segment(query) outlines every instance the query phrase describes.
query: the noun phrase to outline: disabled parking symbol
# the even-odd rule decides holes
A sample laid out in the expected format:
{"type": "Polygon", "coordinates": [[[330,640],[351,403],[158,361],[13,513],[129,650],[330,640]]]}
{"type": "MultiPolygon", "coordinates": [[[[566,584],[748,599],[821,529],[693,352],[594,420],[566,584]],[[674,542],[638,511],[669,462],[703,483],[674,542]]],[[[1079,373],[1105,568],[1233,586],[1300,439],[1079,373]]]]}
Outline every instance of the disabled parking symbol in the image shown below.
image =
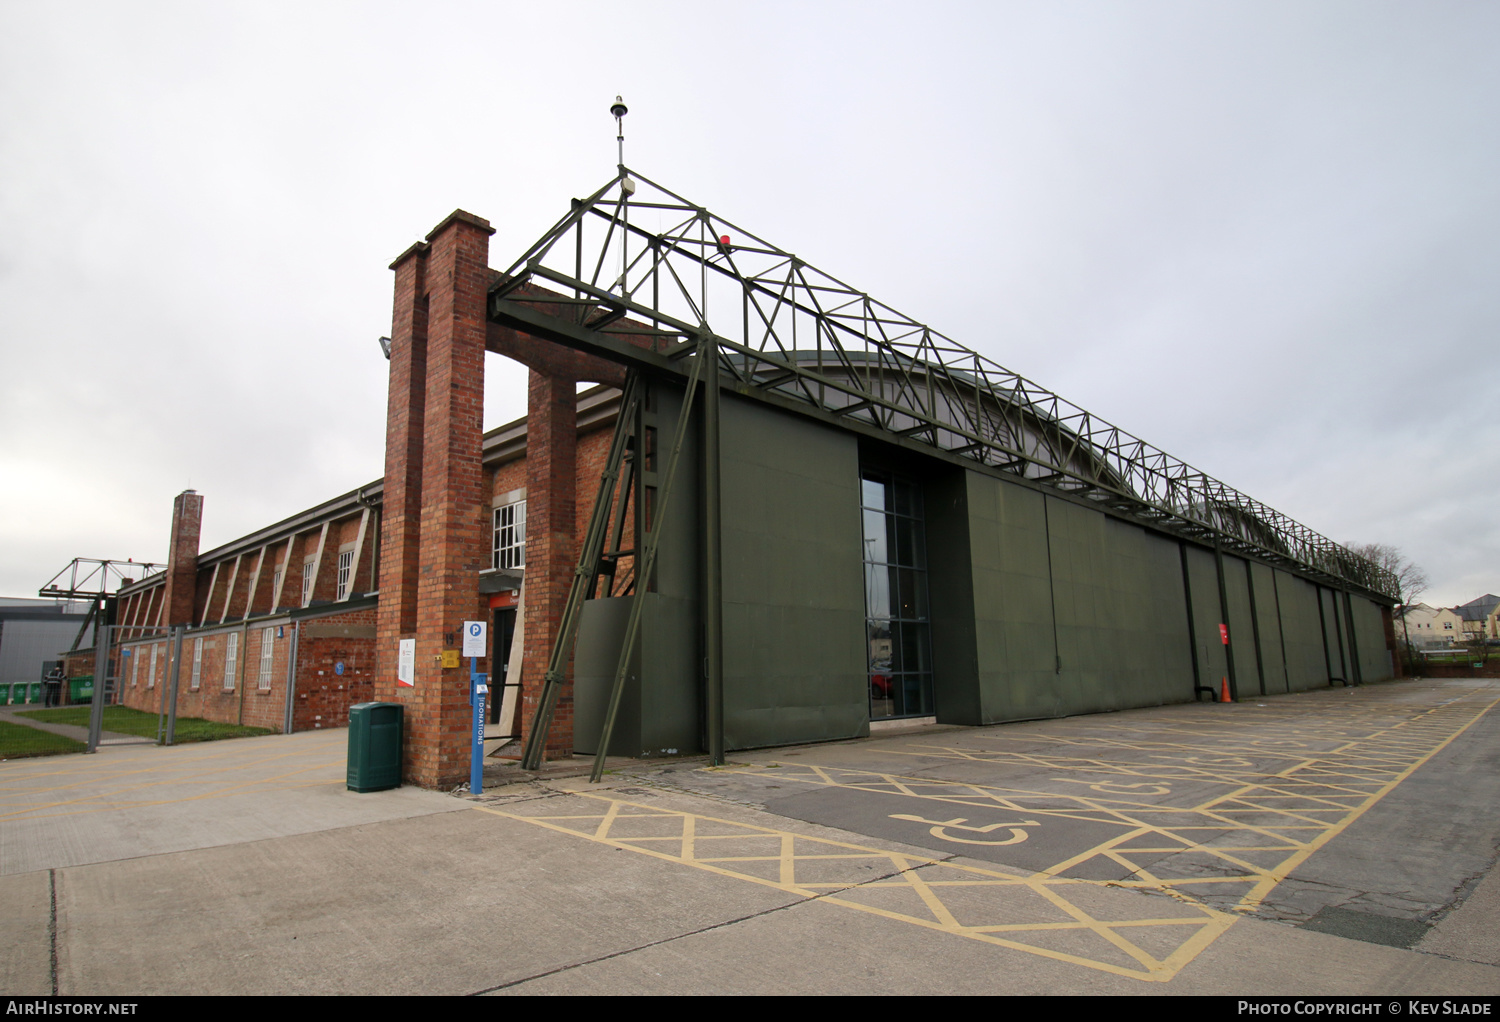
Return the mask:
{"type": "Polygon", "coordinates": [[[933,821],[915,815],[891,814],[891,819],[930,824],[929,832],[932,836],[950,842],[974,845],[1014,845],[1026,841],[1030,834],[1022,828],[1040,826],[1039,821],[1025,820],[996,823],[983,826],[966,826],[967,818],[957,818],[946,821],[933,821]],[[1010,837],[1004,840],[982,840],[957,836],[947,832],[949,828],[976,834],[988,834],[1003,828],[1008,828],[1010,837]]]}

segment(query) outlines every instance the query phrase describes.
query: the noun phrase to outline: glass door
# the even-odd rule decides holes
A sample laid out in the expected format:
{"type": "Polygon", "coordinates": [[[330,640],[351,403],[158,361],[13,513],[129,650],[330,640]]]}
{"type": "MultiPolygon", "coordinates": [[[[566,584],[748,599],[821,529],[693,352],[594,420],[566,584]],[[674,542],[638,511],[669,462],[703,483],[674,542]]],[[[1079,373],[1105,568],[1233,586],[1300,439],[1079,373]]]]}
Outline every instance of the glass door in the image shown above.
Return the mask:
{"type": "Polygon", "coordinates": [[[913,481],[884,472],[866,471],[861,478],[870,716],[874,719],[933,715],[933,707],[925,541],[920,490],[913,481]]]}

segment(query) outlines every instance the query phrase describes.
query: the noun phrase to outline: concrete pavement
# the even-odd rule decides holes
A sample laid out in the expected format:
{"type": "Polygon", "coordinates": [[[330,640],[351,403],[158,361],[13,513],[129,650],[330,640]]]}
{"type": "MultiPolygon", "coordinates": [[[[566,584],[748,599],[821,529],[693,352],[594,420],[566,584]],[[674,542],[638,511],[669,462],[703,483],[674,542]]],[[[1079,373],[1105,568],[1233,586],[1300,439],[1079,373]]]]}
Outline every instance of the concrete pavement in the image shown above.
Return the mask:
{"type": "Polygon", "coordinates": [[[138,747],[0,765],[0,947],[0,989],[12,994],[321,993],[1091,993],[1500,995],[1500,883],[1493,868],[1500,841],[1500,684],[1461,680],[1405,683],[1280,697],[1227,707],[1183,706],[992,728],[925,728],[854,742],[734,755],[727,770],[691,761],[618,765],[601,786],[559,775],[492,788],[476,800],[410,788],[360,795],[344,790],[344,731],[244,739],[165,749],[138,747]]]}

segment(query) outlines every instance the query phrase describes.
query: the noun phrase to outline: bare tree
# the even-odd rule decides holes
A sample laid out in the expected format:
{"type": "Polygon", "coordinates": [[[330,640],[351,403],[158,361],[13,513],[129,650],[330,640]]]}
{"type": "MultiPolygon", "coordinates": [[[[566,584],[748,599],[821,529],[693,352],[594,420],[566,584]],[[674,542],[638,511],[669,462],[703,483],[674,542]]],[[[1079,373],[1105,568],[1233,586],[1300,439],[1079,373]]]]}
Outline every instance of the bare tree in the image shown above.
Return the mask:
{"type": "Polygon", "coordinates": [[[1408,652],[1408,658],[1412,656],[1406,612],[1418,596],[1429,588],[1430,580],[1425,570],[1404,556],[1400,549],[1388,544],[1371,543],[1367,544],[1348,544],[1348,550],[1392,574],[1397,586],[1396,596],[1402,613],[1403,639],[1408,652]]]}

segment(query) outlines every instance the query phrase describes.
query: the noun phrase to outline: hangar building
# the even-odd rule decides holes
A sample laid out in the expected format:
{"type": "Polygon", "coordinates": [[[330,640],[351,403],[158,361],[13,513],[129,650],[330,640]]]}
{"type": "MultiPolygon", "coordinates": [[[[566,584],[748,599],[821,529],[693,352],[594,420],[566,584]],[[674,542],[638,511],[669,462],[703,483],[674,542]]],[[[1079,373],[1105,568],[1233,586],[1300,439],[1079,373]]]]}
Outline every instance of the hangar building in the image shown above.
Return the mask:
{"type": "Polygon", "coordinates": [[[509,679],[490,721],[525,735],[527,762],[601,748],[623,755],[709,752],[867,735],[872,720],[911,717],[980,724],[1182,702],[1228,689],[1236,697],[1390,678],[1392,579],[1341,546],[622,166],[610,183],[570,208],[548,233],[502,271],[489,268],[489,222],[457,210],[396,260],[384,479],[212,551],[198,552],[202,497],[178,496],[168,569],[121,590],[117,629],[128,656],[116,670],[124,701],[153,706],[169,660],[180,665],[179,711],[292,729],[343,724],[349,703],[373,697],[406,704],[406,773],[416,783],[445,786],[468,776],[469,672],[453,655],[462,621],[491,619],[491,675],[509,679]],[[527,417],[485,435],[481,426],[485,354],[513,357],[530,367],[527,417]],[[182,653],[172,657],[166,629],[181,625],[182,653]],[[415,644],[410,668],[397,665],[403,639],[415,644]]]}

